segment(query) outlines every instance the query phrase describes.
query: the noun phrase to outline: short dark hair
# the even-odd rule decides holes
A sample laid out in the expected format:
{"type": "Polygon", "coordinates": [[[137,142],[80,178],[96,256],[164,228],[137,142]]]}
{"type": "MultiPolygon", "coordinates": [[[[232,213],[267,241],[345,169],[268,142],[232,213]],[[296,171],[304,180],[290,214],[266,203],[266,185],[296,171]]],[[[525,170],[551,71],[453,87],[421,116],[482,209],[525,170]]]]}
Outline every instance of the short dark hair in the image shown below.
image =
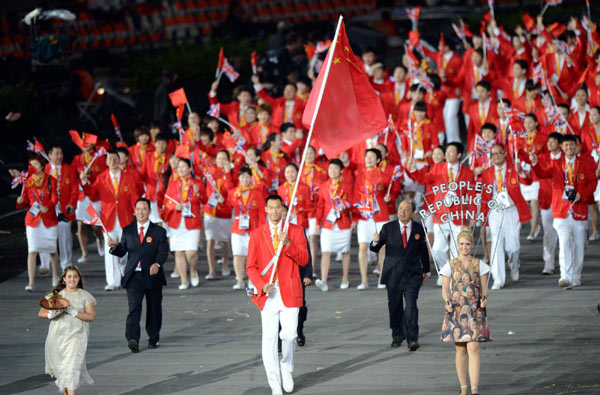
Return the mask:
{"type": "Polygon", "coordinates": [[[497,127],[492,123],[484,123],[481,128],[481,130],[482,132],[485,128],[486,129],[493,131],[496,135],[497,131],[497,127]]]}
{"type": "Polygon", "coordinates": [[[252,172],[250,168],[247,166],[243,166],[238,172],[238,177],[242,175],[243,174],[247,174],[251,176],[252,176],[252,172]]]}
{"type": "Polygon", "coordinates": [[[380,151],[374,148],[370,148],[366,150],[365,151],[365,157],[370,152],[371,152],[375,155],[376,155],[378,162],[379,162],[383,159],[382,155],[380,151]]]}
{"type": "Polygon", "coordinates": [[[540,87],[539,83],[534,82],[534,81],[530,79],[526,81],[525,88],[526,91],[531,91],[539,89],[540,87]]]}
{"type": "Polygon", "coordinates": [[[208,136],[211,141],[212,141],[214,137],[214,133],[213,130],[207,127],[202,127],[201,126],[199,135],[201,136],[204,135],[208,136]]]}
{"type": "Polygon", "coordinates": [[[459,154],[463,155],[464,151],[464,147],[462,143],[458,142],[451,142],[446,145],[446,149],[451,146],[454,146],[459,154]]]}
{"type": "Polygon", "coordinates": [[[489,92],[491,92],[491,89],[492,87],[490,82],[485,80],[480,80],[476,85],[476,87],[481,87],[485,89],[489,92]]]}
{"type": "Polygon", "coordinates": [[[537,123],[539,123],[537,116],[533,113],[529,113],[525,115],[526,119],[528,117],[535,121],[537,123]]]}
{"type": "Polygon", "coordinates": [[[427,104],[423,101],[419,101],[415,103],[413,111],[420,111],[427,112],[427,104]]]}
{"type": "Polygon", "coordinates": [[[510,100],[506,98],[502,98],[500,101],[506,106],[510,108],[511,106],[511,102],[510,100]]]}
{"type": "MultiPolygon", "coordinates": [[[[125,154],[128,158],[130,154],[128,150],[126,147],[118,147],[113,151],[118,154],[121,153],[125,154]]],[[[107,152],[107,154],[109,153],[111,152],[107,152]]]]}
{"type": "Polygon", "coordinates": [[[48,153],[51,153],[54,149],[59,148],[57,149],[61,149],[61,151],[64,151],[62,147],[63,146],[61,146],[57,144],[52,144],[49,146],[48,153]]]}
{"type": "Polygon", "coordinates": [[[577,140],[575,135],[569,134],[564,134],[562,138],[561,144],[565,142],[573,142],[577,144],[577,140]]]}
{"type": "Polygon", "coordinates": [[[527,71],[528,69],[528,62],[526,60],[520,59],[516,59],[518,60],[515,60],[514,64],[518,64],[523,70],[527,71]]]}
{"type": "Polygon", "coordinates": [[[288,167],[293,167],[297,172],[299,171],[298,167],[295,163],[291,162],[290,162],[286,164],[284,168],[284,172],[288,167]]]}
{"type": "Polygon", "coordinates": [[[554,139],[559,143],[557,144],[561,144],[563,139],[563,135],[561,133],[557,132],[553,132],[548,135],[547,140],[554,139]]]}
{"type": "Polygon", "coordinates": [[[136,200],[134,207],[140,202],[144,202],[148,205],[148,209],[151,209],[151,203],[148,199],[144,197],[141,197],[136,200]]]}
{"type": "Polygon", "coordinates": [[[155,142],[159,141],[163,141],[167,143],[168,145],[169,139],[165,134],[161,132],[162,133],[157,134],[155,138],[155,142]]]}
{"type": "Polygon", "coordinates": [[[283,123],[280,127],[280,131],[281,133],[285,133],[288,129],[293,128],[295,128],[295,126],[294,124],[290,122],[285,122],[287,123],[283,123]]]}
{"type": "Polygon", "coordinates": [[[337,158],[335,158],[330,160],[328,166],[333,165],[335,165],[339,167],[342,171],[344,168],[343,162],[339,159],[337,158]]]}
{"type": "MultiPolygon", "coordinates": [[[[111,149],[112,150],[107,150],[106,152],[106,156],[113,154],[114,154],[118,156],[118,148],[117,150],[113,150],[111,149]]],[[[123,147],[118,147],[121,148],[123,147]]]]}
{"type": "Polygon", "coordinates": [[[267,205],[270,200],[276,200],[280,202],[283,206],[283,199],[277,194],[271,194],[269,195],[268,195],[265,201],[265,205],[267,205]]]}

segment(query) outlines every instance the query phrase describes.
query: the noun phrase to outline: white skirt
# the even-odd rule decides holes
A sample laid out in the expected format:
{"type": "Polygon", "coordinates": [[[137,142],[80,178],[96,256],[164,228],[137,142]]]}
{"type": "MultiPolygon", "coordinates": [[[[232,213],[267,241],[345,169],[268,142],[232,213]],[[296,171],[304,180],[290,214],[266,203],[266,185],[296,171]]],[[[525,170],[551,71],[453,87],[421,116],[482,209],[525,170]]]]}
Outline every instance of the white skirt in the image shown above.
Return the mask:
{"type": "Polygon", "coordinates": [[[250,238],[248,233],[246,230],[243,234],[231,233],[231,243],[232,251],[234,256],[247,256],[248,252],[248,247],[250,238]]]}
{"type": "Polygon", "coordinates": [[[525,201],[538,200],[539,189],[540,187],[539,181],[536,181],[529,185],[520,184],[520,187],[521,193],[525,201]]]}
{"type": "Polygon", "coordinates": [[[350,251],[351,242],[352,230],[351,228],[345,229],[340,230],[336,223],[332,229],[323,228],[321,232],[320,244],[322,252],[337,253],[346,253],[350,251]]]}
{"type": "Polygon", "coordinates": [[[423,221],[428,233],[432,233],[434,232],[433,227],[433,215],[428,215],[423,221]]]}
{"type": "Polygon", "coordinates": [[[36,227],[26,226],[26,235],[28,247],[28,252],[49,253],[57,253],[58,228],[56,225],[49,227],[44,226],[40,218],[40,221],[36,227]]]}
{"type": "Polygon", "coordinates": [[[213,240],[223,242],[229,241],[231,232],[232,219],[219,218],[207,215],[204,215],[204,226],[205,236],[206,240],[213,240]]]}
{"type": "MultiPolygon", "coordinates": [[[[90,203],[89,197],[84,196],[83,200],[77,202],[75,214],[77,221],[82,221],[84,220],[89,221],[93,220],[87,211],[88,207],[89,207],[90,203]]],[[[94,201],[96,202],[91,202],[96,212],[100,217],[101,209],[101,201],[94,201]]]]}
{"type": "Polygon", "coordinates": [[[599,182],[594,192],[594,201],[596,202],[600,201],[600,184],[599,182]]]}
{"type": "Polygon", "coordinates": [[[318,236],[320,233],[319,229],[318,231],[317,228],[317,219],[315,218],[308,218],[309,227],[308,230],[308,236],[318,236]]]}
{"type": "Polygon", "coordinates": [[[156,201],[152,201],[150,206],[151,210],[149,217],[149,220],[153,223],[159,223],[164,222],[160,216],[158,206],[156,201]]]}
{"type": "Polygon", "coordinates": [[[380,233],[381,229],[386,222],[376,222],[372,219],[366,220],[358,220],[357,229],[357,237],[359,243],[370,243],[373,239],[374,232],[380,233]]]}
{"type": "Polygon", "coordinates": [[[170,251],[197,251],[199,242],[200,234],[200,229],[193,229],[191,230],[186,228],[185,221],[183,217],[178,228],[168,228],[170,237],[169,236],[170,251]]]}

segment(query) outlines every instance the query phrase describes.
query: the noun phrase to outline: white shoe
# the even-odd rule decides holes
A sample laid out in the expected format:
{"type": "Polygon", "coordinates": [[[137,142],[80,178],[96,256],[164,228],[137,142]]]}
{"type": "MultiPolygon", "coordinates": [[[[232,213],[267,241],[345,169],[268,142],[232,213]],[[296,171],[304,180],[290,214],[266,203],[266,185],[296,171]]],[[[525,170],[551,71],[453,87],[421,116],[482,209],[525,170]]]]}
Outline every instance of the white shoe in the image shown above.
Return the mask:
{"type": "Polygon", "coordinates": [[[39,274],[42,276],[47,276],[49,272],[48,268],[40,266],[39,270],[39,274]]]}
{"type": "Polygon", "coordinates": [[[222,248],[222,244],[220,243],[215,243],[215,247],[214,245],[215,250],[221,250],[222,248]]]}
{"type": "Polygon", "coordinates": [[[278,390],[272,390],[272,395],[283,395],[283,394],[281,390],[277,391],[278,390]]]}
{"type": "Polygon", "coordinates": [[[375,268],[372,273],[378,275],[380,274],[380,270],[377,268],[375,268]]]}
{"type": "Polygon", "coordinates": [[[325,283],[323,283],[321,287],[321,291],[324,292],[328,292],[328,285],[325,283]]]}
{"type": "Polygon", "coordinates": [[[222,270],[222,276],[226,277],[230,275],[231,274],[231,270],[222,270]]]}
{"type": "Polygon", "coordinates": [[[533,241],[535,240],[535,236],[533,235],[528,235],[526,239],[528,240],[526,241],[533,241]]]}
{"type": "Polygon", "coordinates": [[[338,252],[335,259],[337,262],[341,262],[343,259],[343,253],[339,252],[338,252]]]}
{"type": "Polygon", "coordinates": [[[208,273],[205,277],[206,280],[215,280],[215,275],[209,274],[208,273]]]}
{"type": "Polygon", "coordinates": [[[25,291],[30,292],[34,292],[35,288],[32,286],[28,285],[26,286],[25,287],[25,291]]]}
{"type": "Polygon", "coordinates": [[[321,279],[316,279],[315,282],[315,286],[319,288],[322,288],[323,284],[324,284],[321,279]]]}
{"type": "Polygon", "coordinates": [[[104,257],[105,253],[104,248],[99,248],[98,250],[98,254],[100,257],[104,257]]]}
{"type": "Polygon", "coordinates": [[[498,290],[502,289],[502,286],[500,284],[496,283],[494,283],[491,289],[494,290],[498,290]]]}
{"type": "Polygon", "coordinates": [[[281,369],[281,373],[282,385],[284,391],[288,393],[289,393],[293,392],[294,388],[294,383],[292,373],[285,370],[286,369],[281,369]]]}
{"type": "Polygon", "coordinates": [[[378,284],[377,288],[380,289],[386,289],[386,284],[378,284]]]}
{"type": "Polygon", "coordinates": [[[482,258],[481,261],[482,263],[487,264],[488,264],[488,259],[482,258]]]}
{"type": "Polygon", "coordinates": [[[195,277],[190,277],[191,286],[193,287],[197,287],[199,284],[199,277],[197,276],[195,277]]]}
{"type": "Polygon", "coordinates": [[[346,283],[341,283],[340,285],[340,289],[347,289],[349,288],[349,284],[348,282],[346,283]]]}
{"type": "Polygon", "coordinates": [[[576,287],[581,286],[581,281],[579,280],[573,280],[572,285],[572,287],[576,287]]]}
{"type": "Polygon", "coordinates": [[[361,284],[357,286],[357,290],[364,290],[368,289],[369,285],[367,284],[361,284]]]}
{"type": "Polygon", "coordinates": [[[440,275],[439,274],[436,282],[437,286],[442,287],[442,276],[440,275]]]}
{"type": "Polygon", "coordinates": [[[517,270],[511,271],[511,279],[514,281],[518,281],[519,279],[519,273],[518,268],[517,270]]]}
{"type": "Polygon", "coordinates": [[[58,281],[54,281],[53,280],[52,285],[53,288],[57,286],[58,285],[58,281]]]}
{"type": "Polygon", "coordinates": [[[180,275],[178,273],[174,272],[172,272],[170,276],[170,278],[180,278],[180,275]]]}
{"type": "Polygon", "coordinates": [[[591,235],[588,240],[591,241],[595,241],[600,240],[600,235],[591,235]]]}
{"type": "Polygon", "coordinates": [[[189,288],[189,284],[180,284],[178,288],[180,290],[187,290],[189,288]]]}
{"type": "Polygon", "coordinates": [[[569,286],[569,282],[567,280],[563,279],[559,279],[558,284],[559,286],[565,288],[563,287],[567,287],[569,286]]]}
{"type": "Polygon", "coordinates": [[[83,256],[82,256],[78,258],[77,262],[79,263],[83,263],[87,262],[88,258],[83,256]]]}
{"type": "Polygon", "coordinates": [[[544,269],[542,272],[542,274],[547,275],[551,275],[553,274],[553,270],[549,269],[544,269]]]}
{"type": "Polygon", "coordinates": [[[111,285],[106,285],[104,289],[106,291],[114,291],[115,289],[115,287],[111,285]]]}
{"type": "Polygon", "coordinates": [[[243,286],[245,285],[237,283],[235,284],[234,284],[232,288],[235,290],[241,290],[245,287],[243,286]]]}

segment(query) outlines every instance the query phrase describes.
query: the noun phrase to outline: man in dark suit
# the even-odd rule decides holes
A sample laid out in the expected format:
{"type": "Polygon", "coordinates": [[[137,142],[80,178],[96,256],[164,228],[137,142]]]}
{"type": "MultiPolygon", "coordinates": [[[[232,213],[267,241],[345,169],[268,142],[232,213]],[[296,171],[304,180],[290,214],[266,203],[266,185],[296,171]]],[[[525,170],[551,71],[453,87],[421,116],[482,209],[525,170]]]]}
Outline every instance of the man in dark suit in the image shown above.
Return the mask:
{"type": "Polygon", "coordinates": [[[386,223],[379,234],[375,233],[370,246],[371,251],[378,252],[385,244],[386,248],[384,264],[381,279],[381,283],[386,285],[388,296],[388,304],[390,323],[393,338],[392,347],[399,347],[406,338],[409,351],[415,351],[419,348],[418,337],[418,317],[417,298],[422,283],[430,277],[429,253],[427,248],[425,234],[423,227],[412,220],[415,210],[414,202],[405,199],[398,205],[398,216],[399,220],[386,223]]]}
{"type": "Polygon", "coordinates": [[[149,221],[150,210],[150,201],[144,198],[136,200],[135,209],[135,220],[123,229],[122,239],[117,243],[114,239],[108,238],[109,253],[120,257],[129,254],[122,281],[122,285],[127,291],[129,310],[126,325],[126,335],[129,349],[134,353],[139,352],[140,329],[140,321],[142,309],[142,301],[145,295],[147,304],[146,329],[149,339],[149,348],[157,348],[159,344],[159,337],[162,321],[162,287],[167,284],[162,266],[166,261],[169,254],[169,249],[165,229],[154,224],[149,221]]]}

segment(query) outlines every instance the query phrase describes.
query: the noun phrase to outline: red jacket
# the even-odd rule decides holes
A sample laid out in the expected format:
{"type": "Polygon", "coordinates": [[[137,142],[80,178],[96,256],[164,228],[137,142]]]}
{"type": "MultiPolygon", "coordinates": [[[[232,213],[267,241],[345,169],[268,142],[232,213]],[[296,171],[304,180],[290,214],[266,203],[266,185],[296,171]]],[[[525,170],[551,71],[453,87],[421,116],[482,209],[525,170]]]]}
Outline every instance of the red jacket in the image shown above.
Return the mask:
{"type": "Polygon", "coordinates": [[[317,204],[316,218],[320,226],[326,229],[333,229],[334,225],[337,224],[339,229],[347,229],[351,227],[351,219],[350,214],[352,210],[351,206],[354,200],[353,197],[353,188],[351,183],[343,176],[337,188],[332,187],[333,180],[329,179],[320,186],[319,193],[319,198],[317,204]],[[343,202],[345,202],[346,209],[339,212],[340,217],[336,219],[334,223],[327,221],[327,217],[333,207],[332,203],[335,198],[339,198],[343,202]]]}
{"type": "MultiPolygon", "coordinates": [[[[296,197],[297,203],[293,212],[292,215],[296,215],[297,221],[297,225],[305,229],[308,229],[308,214],[314,211],[311,200],[311,196],[309,188],[305,183],[301,181],[297,188],[296,197]]],[[[293,190],[293,185],[290,185],[287,181],[284,184],[280,185],[277,192],[279,196],[281,196],[285,204],[290,209],[292,209],[290,201],[293,190]]]]}
{"type": "Polygon", "coordinates": [[[467,135],[469,144],[475,137],[475,135],[481,135],[481,128],[483,125],[483,123],[490,123],[494,124],[498,118],[497,112],[497,108],[495,102],[490,98],[488,109],[485,115],[485,119],[482,124],[480,113],[478,100],[476,101],[469,107],[468,112],[469,118],[468,133],[467,135]]]}
{"type": "Polygon", "coordinates": [[[129,148],[130,160],[133,165],[135,169],[141,172],[144,162],[149,155],[151,153],[155,151],[155,148],[153,143],[150,142],[142,148],[141,144],[137,143],[129,148]]]}
{"type": "MultiPolygon", "coordinates": [[[[202,220],[201,205],[207,201],[204,184],[197,179],[192,177],[188,191],[187,196],[184,196],[184,203],[190,203],[192,213],[194,217],[184,218],[186,228],[190,230],[195,229],[201,229],[202,225],[202,220]]],[[[182,178],[178,176],[176,180],[172,178],[169,182],[163,202],[164,206],[163,215],[163,219],[170,228],[178,228],[182,218],[182,211],[177,211],[176,208],[177,203],[170,199],[182,202],[182,178]]]]}
{"type": "MultiPolygon", "coordinates": [[[[57,187],[57,193],[59,200],[62,213],[68,217],[71,221],[75,219],[74,209],[72,214],[66,213],[66,208],[69,204],[74,208],[76,207],[79,193],[78,189],[79,183],[79,179],[73,168],[68,163],[61,163],[57,178],[55,178],[57,187]]],[[[51,164],[47,163],[45,169],[45,173],[54,177],[51,164]]]]}
{"type": "Polygon", "coordinates": [[[159,157],[158,152],[155,151],[147,157],[141,171],[141,177],[145,184],[146,198],[151,201],[156,201],[159,189],[162,185],[163,175],[169,166],[169,157],[166,152],[163,157],[159,157]]]}
{"type": "Polygon", "coordinates": [[[266,165],[266,166],[270,171],[272,175],[272,180],[278,179],[280,185],[285,182],[284,169],[288,162],[285,157],[283,152],[280,152],[274,155],[270,149],[261,153],[261,158],[266,165]]]}
{"type": "Polygon", "coordinates": [[[573,109],[569,118],[568,121],[572,129],[574,134],[581,136],[584,129],[585,129],[591,125],[590,116],[589,111],[586,111],[585,116],[581,123],[577,109],[573,109]]]}
{"type": "Polygon", "coordinates": [[[280,130],[272,124],[262,126],[259,122],[249,129],[250,141],[250,145],[254,147],[262,147],[266,141],[268,135],[274,133],[280,133],[280,130]]]}
{"type": "Polygon", "coordinates": [[[250,232],[256,229],[265,222],[264,200],[265,198],[261,188],[258,188],[251,186],[246,200],[246,204],[244,204],[240,187],[238,187],[228,195],[228,204],[235,209],[236,215],[232,224],[231,233],[242,234],[247,231],[250,232]],[[249,229],[240,229],[239,224],[239,218],[240,214],[250,214],[250,224],[249,229]]]}
{"type": "MultiPolygon", "coordinates": [[[[513,164],[505,161],[506,169],[503,184],[510,198],[513,202],[519,214],[519,218],[522,223],[531,220],[531,215],[529,207],[527,203],[522,196],[520,188],[520,182],[527,185],[531,184],[531,179],[522,177],[519,176],[513,164]]],[[[495,165],[485,169],[481,175],[481,183],[488,185],[494,185],[494,189],[498,184],[497,171],[495,165]]],[[[484,188],[482,192],[482,202],[481,207],[487,218],[488,207],[487,203],[493,198],[493,189],[488,188],[484,188]]]]}
{"type": "MultiPolygon", "coordinates": [[[[538,197],[539,208],[543,210],[551,209],[553,191],[551,178],[543,178],[539,179],[540,187],[538,197]]],[[[550,163],[550,161],[558,160],[563,155],[562,151],[559,151],[559,155],[557,159],[553,159],[550,152],[545,153],[537,157],[541,163],[550,163]]]]}
{"type": "MultiPolygon", "coordinates": [[[[257,91],[258,96],[270,105],[273,109],[272,115],[273,125],[278,128],[284,123],[289,121],[284,119],[286,103],[286,99],[284,97],[274,98],[267,94],[263,88],[257,91]]],[[[304,129],[302,122],[302,116],[304,111],[305,103],[301,99],[295,98],[293,109],[291,115],[291,122],[296,126],[296,129],[304,129]]]]}
{"type": "Polygon", "coordinates": [[[581,133],[582,143],[582,153],[587,154],[591,154],[595,150],[600,154],[598,151],[600,146],[599,141],[598,135],[596,132],[595,126],[590,124],[586,127],[582,129],[582,135],[581,133]]]}
{"type": "MultiPolygon", "coordinates": [[[[232,172],[227,173],[218,167],[214,166],[207,168],[205,176],[210,175],[214,181],[218,191],[225,201],[222,203],[218,203],[215,208],[207,204],[203,206],[203,210],[206,215],[212,216],[220,218],[230,219],[232,214],[232,207],[228,204],[227,199],[228,191],[233,189],[235,186],[232,177],[232,172]]],[[[210,197],[216,191],[207,179],[206,182],[206,192],[207,202],[210,197]]]]}
{"type": "Polygon", "coordinates": [[[221,114],[225,114],[230,123],[237,127],[243,127],[246,125],[245,116],[240,110],[241,105],[239,101],[234,100],[229,103],[219,103],[217,96],[211,96],[209,92],[209,100],[210,104],[220,104],[220,110],[221,114]]]}
{"type": "MultiPolygon", "coordinates": [[[[83,153],[75,156],[70,166],[76,171],[77,176],[79,176],[83,170],[83,169],[87,167],[91,161],[94,155],[94,151],[91,154],[87,155],[83,153]]],[[[90,183],[93,183],[99,174],[100,174],[107,169],[105,156],[101,156],[94,161],[91,168],[91,171],[88,177],[90,183]]],[[[78,200],[82,201],[85,195],[82,188],[80,188],[79,193],[78,200]]]]}
{"type": "MultiPolygon", "coordinates": [[[[303,229],[297,225],[289,224],[288,233],[289,245],[283,248],[277,266],[276,278],[278,279],[279,289],[284,306],[291,308],[303,306],[303,293],[301,280],[299,272],[299,266],[306,266],[309,258],[305,233],[303,229]]],[[[248,276],[257,289],[257,294],[252,298],[252,302],[256,303],[259,309],[262,310],[268,297],[263,291],[264,286],[269,282],[273,268],[272,266],[263,277],[261,273],[275,254],[269,223],[265,223],[251,233],[248,251],[246,270],[248,276]]]]}
{"type": "MultiPolygon", "coordinates": [[[[552,179],[552,210],[554,218],[567,218],[570,213],[571,202],[562,199],[565,188],[565,179],[566,159],[564,153],[560,159],[555,160],[548,164],[544,165],[539,161],[533,168],[538,177],[552,179]]],[[[574,183],[575,191],[580,194],[581,198],[579,201],[573,204],[571,209],[574,219],[579,220],[587,220],[589,199],[593,194],[597,184],[597,180],[593,161],[575,157],[574,173],[575,177],[574,183]]]]}
{"type": "Polygon", "coordinates": [[[33,176],[29,176],[26,181],[23,194],[23,203],[15,205],[17,209],[21,209],[29,207],[36,201],[49,210],[45,213],[41,212],[35,217],[28,211],[25,217],[25,226],[37,227],[41,219],[44,226],[49,227],[56,226],[58,222],[55,209],[55,206],[58,201],[58,197],[56,187],[56,182],[54,178],[45,174],[38,189],[34,184],[33,176]]]}
{"type": "Polygon", "coordinates": [[[108,232],[112,231],[118,217],[120,226],[124,228],[132,222],[135,203],[140,196],[137,192],[136,182],[131,174],[121,171],[120,176],[118,190],[117,194],[114,193],[113,181],[109,169],[100,174],[93,183],[87,182],[83,187],[85,194],[89,197],[91,201],[101,200],[101,210],[100,217],[103,224],[108,232]]]}
{"type": "MultiPolygon", "coordinates": [[[[365,167],[357,176],[354,184],[353,203],[355,203],[369,199],[370,201],[374,196],[380,209],[372,218],[377,222],[389,222],[389,216],[388,207],[384,200],[385,195],[391,178],[379,168],[368,170],[365,167]]],[[[353,222],[357,222],[359,219],[368,220],[361,215],[358,209],[355,209],[355,216],[353,216],[353,222]]]]}

